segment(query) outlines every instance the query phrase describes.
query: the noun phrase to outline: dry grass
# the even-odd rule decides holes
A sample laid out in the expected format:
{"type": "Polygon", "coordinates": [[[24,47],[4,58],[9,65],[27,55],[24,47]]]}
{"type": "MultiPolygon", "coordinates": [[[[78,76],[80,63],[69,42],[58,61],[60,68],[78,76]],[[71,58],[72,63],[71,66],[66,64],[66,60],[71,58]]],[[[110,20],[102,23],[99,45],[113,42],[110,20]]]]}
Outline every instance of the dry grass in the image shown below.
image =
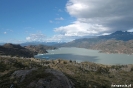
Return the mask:
{"type": "MultiPolygon", "coordinates": [[[[54,70],[59,70],[62,72],[74,83],[75,87],[76,88],[96,88],[94,87],[101,88],[110,88],[112,83],[119,84],[132,84],[133,86],[133,65],[116,65],[110,66],[88,62],[77,63],[74,61],[60,60],[62,59],[55,60],[51,60],[45,61],[47,60],[42,60],[31,58],[25,58],[9,57],[0,57],[0,68],[1,66],[0,75],[0,88],[9,88],[9,87],[11,84],[17,82],[15,81],[20,79],[10,79],[12,74],[14,71],[24,69],[39,68],[37,71],[33,72],[33,74],[29,76],[25,79],[25,82],[19,83],[21,84],[16,83],[14,88],[20,88],[20,87],[19,86],[26,85],[33,80],[39,79],[48,75],[43,72],[42,69],[49,68],[56,69],[54,70]]],[[[22,88],[24,88],[25,87],[21,87],[22,88]]]]}

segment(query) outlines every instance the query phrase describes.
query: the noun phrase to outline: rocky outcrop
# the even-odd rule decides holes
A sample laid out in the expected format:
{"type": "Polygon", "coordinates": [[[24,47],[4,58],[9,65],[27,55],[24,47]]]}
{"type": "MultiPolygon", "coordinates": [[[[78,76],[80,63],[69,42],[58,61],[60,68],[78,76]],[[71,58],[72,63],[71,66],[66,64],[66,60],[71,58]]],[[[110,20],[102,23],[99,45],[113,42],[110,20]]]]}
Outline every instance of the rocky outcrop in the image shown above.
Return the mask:
{"type": "Polygon", "coordinates": [[[25,79],[26,75],[28,75],[34,70],[38,70],[35,68],[28,70],[20,70],[16,71],[13,73],[11,78],[20,78],[20,82],[21,82],[25,79]]]}
{"type": "Polygon", "coordinates": [[[31,82],[28,86],[30,88],[34,87],[35,88],[45,88],[43,87],[48,88],[74,88],[74,86],[72,82],[61,72],[56,70],[50,69],[46,69],[45,72],[53,75],[55,77],[52,78],[49,76],[45,78],[39,79],[36,83],[36,81],[31,82]]]}
{"type": "Polygon", "coordinates": [[[26,87],[27,88],[74,88],[74,86],[72,82],[61,72],[56,70],[50,69],[45,69],[41,72],[43,73],[44,70],[44,74],[49,74],[46,76],[42,76],[40,79],[37,75],[36,77],[37,78],[33,80],[29,80],[29,79],[25,77],[30,77],[30,75],[34,75],[35,76],[39,70],[37,69],[32,69],[28,70],[20,70],[16,71],[12,74],[11,79],[16,79],[20,81],[17,82],[17,86],[18,85],[24,84],[22,83],[25,82],[26,79],[29,83],[25,85],[26,87]],[[37,72],[34,72],[35,71],[37,72]]]}

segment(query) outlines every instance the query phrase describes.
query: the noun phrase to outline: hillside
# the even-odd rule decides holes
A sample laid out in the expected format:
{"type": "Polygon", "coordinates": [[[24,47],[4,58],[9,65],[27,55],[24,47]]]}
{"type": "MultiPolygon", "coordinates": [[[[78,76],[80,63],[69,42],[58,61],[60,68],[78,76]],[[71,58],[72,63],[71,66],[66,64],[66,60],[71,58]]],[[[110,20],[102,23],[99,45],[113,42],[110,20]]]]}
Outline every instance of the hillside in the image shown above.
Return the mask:
{"type": "Polygon", "coordinates": [[[47,53],[46,49],[47,50],[52,49],[56,49],[56,47],[43,45],[33,45],[25,46],[23,47],[18,44],[15,44],[7,43],[5,44],[0,46],[0,55],[7,55],[12,56],[27,57],[34,57],[34,55],[39,54],[47,53]]]}
{"type": "Polygon", "coordinates": [[[89,38],[77,39],[73,41],[67,43],[55,45],[58,47],[77,47],[89,49],[93,49],[100,50],[100,52],[111,53],[122,53],[129,54],[133,54],[133,32],[129,32],[125,31],[126,32],[119,31],[117,31],[113,33],[112,34],[103,36],[99,36],[95,38],[89,38]]]}
{"type": "Polygon", "coordinates": [[[70,61],[58,59],[56,60],[39,60],[32,58],[26,58],[24,59],[16,57],[10,57],[0,56],[0,88],[112,88],[111,85],[115,84],[128,85],[130,88],[130,85],[133,85],[133,65],[105,65],[88,62],[77,63],[76,61],[70,61]]]}
{"type": "Polygon", "coordinates": [[[56,47],[43,45],[28,45],[30,46],[25,46],[25,48],[36,53],[37,51],[38,54],[41,53],[39,54],[48,53],[46,50],[51,50],[56,49],[56,47]]]}
{"type": "Polygon", "coordinates": [[[33,51],[30,51],[27,49],[19,45],[8,43],[7,43],[2,46],[0,46],[0,55],[8,55],[13,56],[26,57],[35,57],[33,56],[38,53],[31,52],[33,51]]]}
{"type": "Polygon", "coordinates": [[[119,40],[115,40],[111,39],[113,40],[107,40],[103,42],[100,42],[90,47],[91,49],[98,50],[102,50],[99,52],[110,53],[117,53],[122,54],[120,53],[129,54],[133,54],[133,40],[125,41],[119,40]]]}

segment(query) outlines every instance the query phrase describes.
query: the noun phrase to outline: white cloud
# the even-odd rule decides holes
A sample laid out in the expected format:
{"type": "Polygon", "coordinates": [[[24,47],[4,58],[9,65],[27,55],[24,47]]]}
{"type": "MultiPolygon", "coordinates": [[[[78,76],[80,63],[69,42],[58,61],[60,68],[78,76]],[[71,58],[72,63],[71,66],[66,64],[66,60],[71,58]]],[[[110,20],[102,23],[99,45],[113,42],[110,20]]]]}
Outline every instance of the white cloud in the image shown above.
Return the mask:
{"type": "Polygon", "coordinates": [[[38,34],[30,34],[30,36],[26,37],[26,40],[29,41],[44,41],[46,37],[45,35],[41,33],[36,33],[38,34]]]}
{"type": "Polygon", "coordinates": [[[131,28],[133,28],[133,19],[132,21],[133,17],[133,10],[130,8],[133,8],[133,4],[132,6],[133,1],[132,0],[128,0],[128,2],[124,0],[105,0],[107,1],[99,0],[69,0],[69,1],[66,6],[68,13],[73,16],[77,18],[77,20],[81,19],[85,21],[83,22],[92,23],[99,24],[101,25],[110,27],[113,30],[111,31],[122,30],[127,30],[131,28]]]}
{"type": "MultiPolygon", "coordinates": [[[[66,10],[70,15],[72,17],[76,18],[76,20],[65,26],[61,26],[54,29],[55,32],[60,34],[53,35],[55,36],[48,38],[43,37],[44,34],[33,34],[27,37],[26,39],[32,41],[30,40],[34,40],[51,41],[57,41],[55,42],[64,41],[70,41],[75,39],[76,38],[92,36],[103,35],[108,35],[108,34],[118,30],[122,30],[123,31],[128,30],[133,28],[133,9],[132,11],[133,5],[133,1],[131,0],[93,0],[69,0],[66,5],[66,10]]],[[[53,22],[51,19],[49,22],[52,23],[56,23],[58,22],[54,22],[56,20],[57,21],[64,20],[63,16],[58,18],[54,18],[56,19],[53,22]]],[[[61,11],[60,9],[57,11],[61,11]]]]}
{"type": "Polygon", "coordinates": [[[31,39],[31,37],[26,37],[26,40],[30,41],[31,39]]]}
{"type": "Polygon", "coordinates": [[[133,32],[133,28],[129,30],[126,31],[130,32],[133,32]]]}
{"type": "Polygon", "coordinates": [[[45,41],[48,42],[68,42],[74,40],[75,38],[70,36],[69,38],[69,36],[65,36],[61,34],[57,35],[55,35],[49,38],[46,38],[45,41]]]}
{"type": "Polygon", "coordinates": [[[48,22],[53,23],[53,21],[51,20],[48,22]]]}
{"type": "Polygon", "coordinates": [[[110,35],[112,33],[104,33],[101,35],[110,35]]]}
{"type": "Polygon", "coordinates": [[[69,0],[66,5],[66,9],[68,13],[72,16],[76,18],[76,20],[70,24],[65,26],[62,26],[57,28],[56,27],[54,31],[59,33],[63,36],[78,36],[88,36],[101,35],[105,35],[105,34],[113,32],[118,30],[122,30],[124,31],[133,28],[133,12],[132,8],[133,8],[132,2],[133,4],[132,0],[127,0],[129,1],[123,0],[69,0]]]}
{"type": "Polygon", "coordinates": [[[2,33],[5,34],[13,32],[13,30],[9,29],[1,29],[3,30],[2,33]]]}
{"type": "Polygon", "coordinates": [[[62,17],[58,18],[55,18],[55,20],[64,20],[64,18],[62,17]]]}
{"type": "Polygon", "coordinates": [[[64,12],[60,9],[58,9],[59,12],[64,12]]]}
{"type": "Polygon", "coordinates": [[[53,31],[58,32],[61,34],[65,36],[86,36],[90,35],[91,36],[98,35],[99,32],[104,32],[108,30],[109,28],[101,26],[103,25],[95,24],[83,23],[79,21],[75,21],[74,23],[67,26],[62,26],[58,28],[54,28],[56,29],[53,31]]]}
{"type": "Polygon", "coordinates": [[[27,38],[26,36],[26,40],[30,42],[33,41],[47,42],[66,42],[71,41],[75,39],[74,37],[65,36],[60,34],[59,35],[55,35],[51,37],[47,37],[43,34],[42,33],[39,33],[35,34],[30,34],[27,38]]]}
{"type": "Polygon", "coordinates": [[[4,34],[7,34],[7,32],[4,32],[4,34]]]}

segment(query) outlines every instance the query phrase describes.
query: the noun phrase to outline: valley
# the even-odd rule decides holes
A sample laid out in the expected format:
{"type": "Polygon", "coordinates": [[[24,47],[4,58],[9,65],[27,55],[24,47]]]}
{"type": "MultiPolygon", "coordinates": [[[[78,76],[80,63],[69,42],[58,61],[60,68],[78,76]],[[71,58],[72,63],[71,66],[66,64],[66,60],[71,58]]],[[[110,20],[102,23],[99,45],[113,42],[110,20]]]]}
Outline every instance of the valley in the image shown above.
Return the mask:
{"type": "Polygon", "coordinates": [[[52,46],[42,45],[44,44],[38,45],[34,45],[21,46],[21,44],[15,44],[7,43],[0,46],[0,88],[35,88],[54,88],[52,87],[59,88],[111,88],[111,85],[117,84],[121,84],[133,85],[133,78],[132,73],[133,75],[133,62],[132,57],[133,49],[133,41],[130,37],[125,39],[125,35],[129,35],[132,36],[132,33],[124,32],[123,32],[122,36],[121,33],[117,32],[115,33],[110,34],[112,35],[101,36],[93,38],[87,38],[77,39],[73,41],[67,43],[55,44],[55,42],[52,46]],[[117,38],[111,37],[115,35],[115,36],[117,38]]]}
{"type": "Polygon", "coordinates": [[[133,88],[133,8],[133,0],[68,0],[0,0],[0,88],[133,88]]]}

